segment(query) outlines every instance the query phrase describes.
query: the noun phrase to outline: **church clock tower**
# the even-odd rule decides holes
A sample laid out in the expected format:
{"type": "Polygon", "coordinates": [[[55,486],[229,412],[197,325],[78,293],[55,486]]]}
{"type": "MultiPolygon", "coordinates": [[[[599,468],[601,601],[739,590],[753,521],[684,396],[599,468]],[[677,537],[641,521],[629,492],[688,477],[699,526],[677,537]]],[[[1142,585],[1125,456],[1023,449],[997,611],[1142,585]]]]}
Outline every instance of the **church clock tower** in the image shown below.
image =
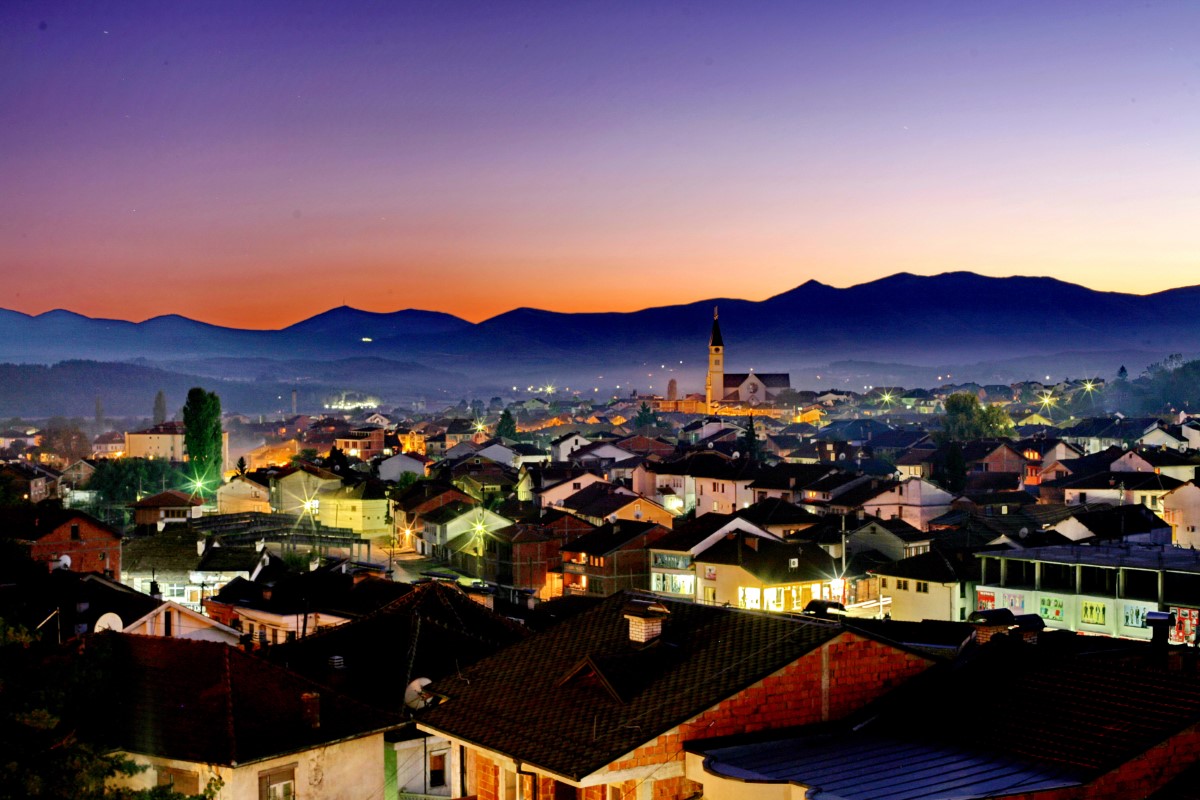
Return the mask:
{"type": "Polygon", "coordinates": [[[714,316],[709,344],[709,350],[708,369],[706,383],[706,394],[707,412],[711,414],[716,412],[717,405],[724,399],[724,345],[718,321],[718,309],[714,306],[714,316]]]}

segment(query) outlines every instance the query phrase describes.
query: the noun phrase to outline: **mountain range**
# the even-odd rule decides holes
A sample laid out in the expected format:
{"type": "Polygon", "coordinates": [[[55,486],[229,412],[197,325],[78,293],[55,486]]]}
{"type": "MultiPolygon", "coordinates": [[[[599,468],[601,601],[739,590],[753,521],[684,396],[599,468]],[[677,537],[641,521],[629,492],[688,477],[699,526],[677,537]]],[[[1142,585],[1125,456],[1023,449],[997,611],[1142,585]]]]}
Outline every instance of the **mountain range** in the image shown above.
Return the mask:
{"type": "MultiPolygon", "coordinates": [[[[546,382],[610,391],[615,387],[663,390],[668,377],[677,377],[682,391],[702,391],[707,340],[714,305],[719,308],[730,370],[791,371],[795,388],[848,384],[933,385],[948,371],[958,380],[1000,381],[1052,375],[1110,374],[1127,362],[1131,372],[1169,353],[1194,354],[1200,341],[1200,285],[1145,295],[1102,292],[1050,278],[1028,277],[990,278],[964,271],[931,276],[900,274],[843,289],[812,281],[762,301],[721,298],[623,313],[564,313],[521,307],[475,324],[449,314],[412,309],[380,314],[341,306],[277,331],[248,330],[216,326],[170,314],[138,323],[90,318],[61,309],[34,316],[0,308],[0,362],[44,365],[69,360],[129,362],[190,377],[261,384],[278,398],[281,388],[295,384],[371,393],[399,403],[420,396],[496,393],[546,382]]],[[[13,405],[4,401],[10,387],[0,385],[0,415],[13,405]]]]}

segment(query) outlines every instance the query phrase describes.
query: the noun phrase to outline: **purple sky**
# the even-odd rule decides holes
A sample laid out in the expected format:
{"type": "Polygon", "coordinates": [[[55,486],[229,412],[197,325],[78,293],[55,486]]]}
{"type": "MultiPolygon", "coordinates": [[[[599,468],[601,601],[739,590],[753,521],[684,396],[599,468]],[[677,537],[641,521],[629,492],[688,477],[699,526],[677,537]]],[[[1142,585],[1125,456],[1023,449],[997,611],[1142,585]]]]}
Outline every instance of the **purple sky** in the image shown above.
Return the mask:
{"type": "Polygon", "coordinates": [[[136,319],[172,312],[239,327],[278,327],[341,303],[378,311],[421,306],[479,319],[522,305],[564,310],[623,310],[724,295],[761,300],[811,278],[842,287],[900,271],[1051,275],[1097,288],[1144,293],[1200,281],[1200,5],[1190,2],[869,3],[451,2],[322,3],[102,2],[53,4],[13,1],[0,4],[0,305],[34,314],[60,306],[91,315],[136,319]]]}

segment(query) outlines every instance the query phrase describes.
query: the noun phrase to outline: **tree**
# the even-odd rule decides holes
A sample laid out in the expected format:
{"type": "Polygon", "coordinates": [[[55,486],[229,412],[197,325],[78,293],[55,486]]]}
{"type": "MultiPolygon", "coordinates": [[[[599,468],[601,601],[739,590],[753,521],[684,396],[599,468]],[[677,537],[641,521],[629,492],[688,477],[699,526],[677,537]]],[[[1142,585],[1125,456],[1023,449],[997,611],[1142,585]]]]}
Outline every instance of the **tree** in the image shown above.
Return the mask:
{"type": "Polygon", "coordinates": [[[945,402],[945,414],[941,417],[942,427],[938,437],[942,441],[963,441],[981,438],[1006,437],[1012,433],[1013,425],[1007,413],[998,407],[980,405],[977,396],[968,392],[961,392],[950,395],[945,402]]]}
{"type": "Polygon", "coordinates": [[[153,424],[158,425],[163,424],[167,418],[167,404],[165,394],[162,390],[159,390],[155,397],[153,409],[153,424]]]}
{"type": "Polygon", "coordinates": [[[79,425],[60,417],[55,417],[48,421],[46,428],[43,432],[41,450],[61,456],[68,462],[73,462],[91,455],[92,449],[91,440],[79,425]]]}
{"type": "Polygon", "coordinates": [[[125,505],[136,501],[140,495],[154,494],[167,489],[174,489],[183,487],[183,476],[165,460],[137,458],[99,461],[88,485],[89,490],[95,491],[104,504],[125,505]]]}
{"type": "Polygon", "coordinates": [[[245,460],[244,456],[239,457],[235,468],[238,475],[244,477],[248,471],[248,466],[245,460]]]}
{"type": "Polygon", "coordinates": [[[961,445],[955,441],[946,444],[946,449],[940,472],[937,476],[939,481],[946,490],[955,493],[962,491],[966,484],[967,466],[961,445]]]}
{"type": "Polygon", "coordinates": [[[1128,378],[1128,371],[1124,365],[1121,365],[1117,373],[1117,379],[1120,381],[1126,381],[1128,378]]]}
{"type": "Polygon", "coordinates": [[[221,422],[221,404],[218,396],[199,387],[194,387],[189,391],[183,410],[184,442],[189,464],[188,472],[199,490],[203,490],[219,481],[224,468],[223,457],[223,440],[221,422]]]}
{"type": "Polygon", "coordinates": [[[741,438],[742,449],[744,450],[746,458],[755,461],[760,460],[762,454],[761,443],[758,438],[755,427],[753,415],[749,415],[748,424],[741,438]]]}
{"type": "Polygon", "coordinates": [[[349,459],[340,448],[333,446],[330,451],[324,462],[324,467],[344,477],[348,475],[350,470],[350,466],[349,459]]]}
{"type": "Polygon", "coordinates": [[[643,402],[639,408],[635,420],[635,427],[641,428],[644,427],[651,427],[657,425],[657,419],[651,407],[647,402],[643,402]]]}
{"type": "Polygon", "coordinates": [[[515,420],[509,410],[505,409],[500,415],[495,432],[497,437],[505,439],[516,439],[518,435],[517,427],[515,420]]]}

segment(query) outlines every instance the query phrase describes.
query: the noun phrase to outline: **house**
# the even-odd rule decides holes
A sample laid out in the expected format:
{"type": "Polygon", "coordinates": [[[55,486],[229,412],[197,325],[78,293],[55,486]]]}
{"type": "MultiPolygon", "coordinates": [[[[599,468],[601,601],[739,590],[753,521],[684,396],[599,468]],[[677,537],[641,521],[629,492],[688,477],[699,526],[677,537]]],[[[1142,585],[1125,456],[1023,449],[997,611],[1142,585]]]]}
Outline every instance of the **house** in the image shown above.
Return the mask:
{"type": "MultiPolygon", "coordinates": [[[[1153,510],[1161,509],[1162,498],[1170,491],[1182,485],[1182,481],[1152,472],[1109,471],[1055,481],[1053,486],[1062,492],[1063,502],[1070,505],[1101,501],[1119,505],[1140,503],[1153,510]]],[[[1042,486],[1045,495],[1046,484],[1042,486]]]]}
{"type": "Polygon", "coordinates": [[[228,514],[250,512],[270,513],[270,478],[257,479],[249,474],[244,475],[235,475],[216,490],[218,514],[228,514]]]}
{"type": "Polygon", "coordinates": [[[102,574],[117,581],[121,580],[122,554],[120,533],[82,511],[42,504],[0,508],[0,537],[12,541],[33,561],[44,565],[49,569],[64,569],[76,572],[93,572],[102,574]]]}
{"type": "Polygon", "coordinates": [[[461,503],[471,506],[476,505],[477,501],[454,486],[435,480],[417,482],[392,499],[392,513],[394,533],[399,549],[406,551],[416,551],[424,525],[422,515],[452,503],[461,503]]]}
{"type": "Polygon", "coordinates": [[[890,615],[893,619],[914,621],[929,620],[964,621],[975,611],[975,587],[980,577],[979,562],[972,554],[935,545],[928,550],[873,569],[872,573],[879,577],[879,593],[890,599],[890,615]]]}
{"type": "Polygon", "coordinates": [[[592,444],[592,442],[577,431],[573,431],[550,441],[550,462],[568,462],[572,453],[592,444]]]}
{"type": "Polygon", "coordinates": [[[119,458],[124,455],[125,445],[125,433],[120,431],[111,431],[100,434],[93,439],[93,447],[92,452],[94,458],[119,458]]]}
{"type": "MultiPolygon", "coordinates": [[[[144,430],[127,432],[124,437],[124,457],[129,458],[163,459],[173,462],[187,462],[185,438],[186,427],[182,421],[168,421],[144,430]]],[[[222,431],[222,443],[221,472],[225,470],[229,462],[229,431],[222,431]]]]}
{"type": "Polygon", "coordinates": [[[17,560],[9,556],[1,566],[4,573],[3,583],[0,587],[0,618],[10,625],[19,625],[30,631],[41,628],[43,641],[63,642],[88,635],[99,630],[123,628],[125,624],[141,618],[161,605],[162,601],[117,582],[96,572],[79,572],[63,569],[45,570],[34,563],[27,572],[17,560]]]}
{"type": "Polygon", "coordinates": [[[359,534],[374,534],[390,532],[389,505],[385,487],[379,481],[368,479],[353,485],[326,486],[313,500],[315,506],[313,510],[321,525],[349,530],[359,534]]]}
{"type": "Polygon", "coordinates": [[[518,523],[511,540],[513,567],[513,584],[516,589],[531,592],[543,601],[563,596],[562,548],[564,544],[596,529],[596,525],[574,515],[560,510],[551,510],[542,514],[536,521],[518,523]]]}
{"type": "Polygon", "coordinates": [[[1193,481],[1181,485],[1163,495],[1161,505],[1163,519],[1172,527],[1172,542],[1182,547],[1196,547],[1200,542],[1200,489],[1193,481]]]}
{"type": "MultiPolygon", "coordinates": [[[[529,630],[472,600],[452,582],[435,581],[415,586],[412,591],[365,616],[318,635],[261,650],[266,659],[372,705],[417,712],[433,698],[424,691],[429,682],[455,674],[504,647],[528,638],[529,630]]],[[[390,782],[402,797],[448,797],[464,766],[459,750],[443,738],[417,730],[411,722],[386,734],[384,751],[380,755],[390,782]]],[[[390,789],[380,797],[395,797],[390,789]]]]}
{"type": "Polygon", "coordinates": [[[199,497],[177,490],[168,490],[143,498],[130,506],[134,512],[134,523],[136,527],[155,526],[160,532],[168,524],[199,518],[203,512],[203,502],[199,497]]]}
{"type": "Polygon", "coordinates": [[[219,622],[201,613],[173,601],[165,601],[141,617],[123,625],[110,623],[103,629],[135,635],[157,636],[217,642],[233,646],[238,645],[242,635],[240,631],[219,622]]]}
{"type": "Polygon", "coordinates": [[[385,784],[384,733],[399,724],[399,718],[222,643],[186,639],[108,633],[80,653],[105,658],[113,685],[110,690],[121,702],[111,703],[89,736],[147,769],[113,782],[136,791],[166,784],[181,793],[199,794],[216,779],[220,798],[358,798],[380,793],[385,784]]]}
{"type": "Polygon", "coordinates": [[[726,534],[694,557],[699,595],[707,602],[741,608],[774,612],[801,613],[813,599],[846,603],[846,582],[834,559],[819,546],[806,542],[782,542],[741,531],[726,534]]]}
{"type": "Polygon", "coordinates": [[[577,594],[602,597],[624,589],[648,589],[650,584],[649,547],[668,533],[668,529],[652,522],[634,522],[622,520],[605,524],[562,545],[564,594],[577,594]]]}
{"type": "Polygon", "coordinates": [[[725,737],[686,745],[685,779],[703,785],[706,798],[832,797],[859,800],[904,796],[940,800],[971,798],[1083,800],[1124,797],[1181,798],[1190,794],[1200,753],[1200,696],[1195,689],[1192,663],[1183,658],[1179,669],[1163,668],[1165,655],[1148,647],[1101,648],[1060,638],[1052,646],[993,643],[979,649],[972,658],[939,671],[936,688],[913,681],[892,692],[869,713],[854,715],[840,724],[807,727],[754,736],[725,737]],[[962,714],[966,702],[973,717],[987,721],[965,735],[962,728],[945,722],[962,714]]]}
{"type": "MultiPolygon", "coordinates": [[[[711,513],[683,523],[650,546],[650,591],[679,599],[687,599],[712,604],[718,603],[715,585],[698,580],[696,558],[714,544],[728,536],[733,534],[756,536],[766,539],[781,540],[780,536],[762,528],[739,515],[711,513]]],[[[715,580],[715,570],[709,580],[715,580]]]]}
{"type": "Polygon", "coordinates": [[[399,453],[379,461],[377,468],[377,474],[381,481],[395,482],[405,475],[412,475],[423,478],[426,474],[429,460],[422,455],[413,453],[399,453]]]}
{"type": "Polygon", "coordinates": [[[459,502],[454,502],[429,511],[422,515],[422,530],[420,539],[417,543],[418,552],[439,559],[448,559],[450,555],[449,542],[467,533],[485,535],[490,531],[497,531],[511,525],[512,521],[481,506],[459,502]]]}
{"type": "Polygon", "coordinates": [[[267,568],[279,569],[282,562],[267,551],[245,546],[223,546],[215,539],[199,538],[184,525],[171,525],[156,535],[129,539],[124,545],[122,555],[123,562],[122,581],[135,590],[176,602],[195,611],[202,611],[204,598],[213,594],[236,577],[252,580],[267,568]]]}
{"type": "Polygon", "coordinates": [[[305,462],[300,462],[292,466],[276,471],[270,480],[270,503],[272,512],[296,515],[315,515],[318,509],[315,503],[321,491],[336,488],[341,485],[341,478],[335,473],[305,462]]]}
{"type": "MultiPolygon", "coordinates": [[[[544,509],[558,507],[570,496],[594,484],[611,485],[598,474],[591,472],[579,472],[546,485],[531,496],[536,507],[544,509]]],[[[524,499],[518,492],[519,499],[524,499]]]]}
{"type": "Polygon", "coordinates": [[[1055,524],[1051,529],[1071,542],[1087,542],[1092,543],[1117,541],[1169,545],[1173,543],[1170,525],[1143,505],[1121,505],[1081,511],[1055,524]]]}
{"type": "Polygon", "coordinates": [[[698,796],[739,797],[746,794],[707,795],[704,785],[685,777],[685,748],[691,741],[841,719],[930,666],[930,658],[833,624],[808,618],[763,614],[673,600],[624,591],[538,635],[515,644],[425,689],[437,701],[418,718],[418,727],[465,749],[467,758],[461,783],[451,787],[453,796],[521,797],[539,800],[568,797],[678,799],[698,796]]]}
{"type": "Polygon", "coordinates": [[[867,513],[883,519],[898,518],[923,531],[928,530],[929,521],[949,510],[953,496],[931,481],[921,478],[909,478],[879,493],[862,504],[862,509],[867,513]]]}
{"type": "Polygon", "coordinates": [[[851,556],[867,551],[876,551],[892,562],[928,552],[935,535],[932,531],[922,531],[900,518],[887,518],[869,517],[864,514],[862,519],[842,517],[847,554],[851,556]]]}
{"type": "Polygon", "coordinates": [[[673,526],[674,516],[660,505],[627,489],[600,482],[594,482],[555,505],[597,525],[619,520],[642,521],[651,521],[669,528],[673,526]]]}
{"type": "Polygon", "coordinates": [[[33,504],[37,504],[54,496],[56,488],[54,482],[45,471],[38,469],[35,464],[23,462],[0,463],[0,480],[5,480],[9,483],[11,492],[23,501],[33,504]]]}
{"type": "Polygon", "coordinates": [[[335,446],[347,456],[365,461],[369,461],[376,456],[384,453],[385,430],[380,427],[367,426],[350,430],[339,435],[335,439],[335,446]]]}

